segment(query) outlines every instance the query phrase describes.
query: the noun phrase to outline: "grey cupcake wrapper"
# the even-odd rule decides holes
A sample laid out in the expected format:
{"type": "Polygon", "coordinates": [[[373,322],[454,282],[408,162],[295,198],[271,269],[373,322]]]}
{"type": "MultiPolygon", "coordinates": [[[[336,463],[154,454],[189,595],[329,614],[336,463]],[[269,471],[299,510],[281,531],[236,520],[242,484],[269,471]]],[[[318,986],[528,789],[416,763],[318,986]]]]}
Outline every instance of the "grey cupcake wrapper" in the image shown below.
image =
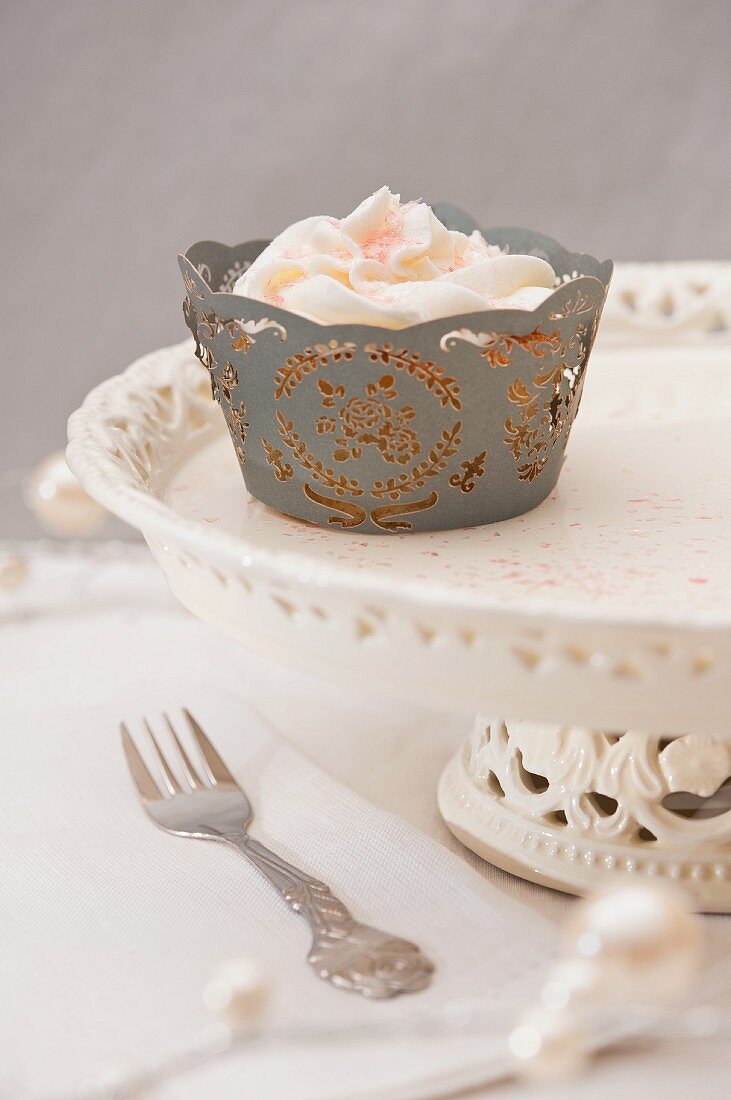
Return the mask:
{"type": "MultiPolygon", "coordinates": [[[[183,314],[196,342],[196,354],[209,372],[213,395],[223,410],[248,491],[261,502],[288,515],[323,526],[376,534],[437,530],[485,524],[519,515],[538,505],[556,486],[570,429],[579,407],[585,374],[611,276],[612,263],[569,252],[552,239],[524,229],[483,230],[486,239],[514,252],[547,258],[559,276],[569,277],[535,310],[504,309],[473,312],[393,330],[371,325],[322,325],[272,305],[231,293],[234,283],[269,242],[255,241],[232,247],[204,240],[178,258],[186,289],[183,314]]],[[[477,227],[465,213],[439,205],[434,210],[446,225],[468,232],[477,227]]]]}

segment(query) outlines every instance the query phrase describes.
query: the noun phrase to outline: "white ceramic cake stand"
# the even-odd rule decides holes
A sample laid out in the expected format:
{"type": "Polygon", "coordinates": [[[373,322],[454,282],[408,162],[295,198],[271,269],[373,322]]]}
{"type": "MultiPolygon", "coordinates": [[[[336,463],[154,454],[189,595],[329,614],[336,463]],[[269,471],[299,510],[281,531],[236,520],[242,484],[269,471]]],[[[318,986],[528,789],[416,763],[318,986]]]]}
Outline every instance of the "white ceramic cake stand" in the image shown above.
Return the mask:
{"type": "MultiPolygon", "coordinates": [[[[141,529],[176,595],[192,612],[260,652],[324,676],[323,706],[329,678],[472,716],[472,733],[441,779],[438,804],[448,825],[473,851],[521,876],[577,893],[619,880],[661,875],[681,881],[704,910],[731,910],[731,738],[731,459],[731,347],[722,334],[705,337],[682,315],[675,326],[689,328],[688,339],[669,346],[596,347],[582,405],[556,494],[529,515],[483,528],[420,535],[366,536],[311,526],[276,514],[247,496],[219,409],[210,401],[208,381],[186,344],[154,353],[95,390],[70,421],[69,462],[90,493],[115,513],[141,529]]],[[[623,318],[615,290],[614,317],[630,328],[638,294],[632,289],[623,318]]],[[[703,332],[717,328],[704,315],[703,332]]]]}

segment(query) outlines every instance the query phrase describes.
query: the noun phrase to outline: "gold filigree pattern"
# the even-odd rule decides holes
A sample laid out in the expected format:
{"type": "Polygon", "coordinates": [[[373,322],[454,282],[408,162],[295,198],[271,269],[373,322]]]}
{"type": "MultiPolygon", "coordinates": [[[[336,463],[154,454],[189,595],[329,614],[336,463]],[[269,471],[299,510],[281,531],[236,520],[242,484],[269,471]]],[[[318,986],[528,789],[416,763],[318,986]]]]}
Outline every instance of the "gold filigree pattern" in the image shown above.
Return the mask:
{"type": "Polygon", "coordinates": [[[542,431],[547,422],[545,416],[541,416],[542,409],[538,399],[538,394],[531,393],[521,380],[517,380],[508,388],[508,399],[520,408],[519,418],[507,417],[504,424],[506,435],[504,441],[510,448],[518,465],[518,476],[521,481],[532,482],[541,472],[547,460],[548,441],[542,431]]]}
{"type": "Polygon", "coordinates": [[[548,334],[538,328],[527,334],[520,336],[496,333],[475,333],[468,329],[464,328],[445,334],[439,344],[445,351],[449,351],[459,339],[480,349],[480,354],[493,369],[508,366],[516,349],[523,349],[536,358],[541,358],[548,354],[557,354],[561,348],[561,334],[556,330],[548,334]]]}
{"type": "Polygon", "coordinates": [[[194,353],[204,368],[208,371],[211,388],[211,393],[214,400],[218,400],[216,381],[214,375],[215,360],[210,343],[223,327],[214,314],[202,314],[199,318],[195,308],[190,305],[190,298],[185,298],[184,303],[184,316],[195,342],[194,353]]]}
{"type": "Polygon", "coordinates": [[[424,360],[416,353],[404,348],[396,350],[391,343],[378,344],[372,343],[366,345],[364,350],[368,352],[372,361],[381,362],[392,369],[405,371],[409,376],[417,379],[436,395],[443,407],[450,406],[457,411],[461,410],[460,388],[455,379],[446,375],[444,368],[431,361],[424,360]]]}
{"type": "Polygon", "coordinates": [[[543,332],[539,327],[518,337],[500,332],[471,332],[468,328],[449,333],[442,339],[465,340],[480,349],[480,355],[494,371],[496,367],[509,365],[514,351],[521,349],[528,352],[535,359],[543,359],[544,355],[555,354],[561,351],[561,332],[543,332]]]}
{"type": "MultiPolygon", "coordinates": [[[[384,374],[377,381],[367,383],[361,394],[349,395],[345,384],[324,378],[316,379],[322,408],[328,411],[314,420],[318,436],[333,435],[332,463],[346,463],[361,458],[366,448],[374,447],[388,466],[408,466],[423,450],[415,425],[416,410],[409,404],[397,405],[398,393],[394,374],[384,374]]],[[[334,467],[313,455],[292,421],[277,410],[278,432],[302,471],[342,497],[348,494],[359,496],[366,490],[375,498],[396,501],[403,495],[415,493],[442,471],[461,446],[461,420],[444,430],[425,458],[397,476],[375,481],[368,491],[356,479],[337,474],[334,467]]],[[[439,366],[406,349],[394,350],[391,344],[369,344],[364,347],[373,361],[388,363],[422,384],[442,405],[460,408],[459,387],[439,366]]],[[[275,375],[275,400],[289,397],[304,378],[324,365],[352,359],[358,347],[331,341],[290,357],[275,375]]],[[[414,502],[382,517],[388,530],[397,529],[410,521],[396,521],[394,515],[434,506],[439,495],[427,505],[414,502]]]]}
{"type": "Polygon", "coordinates": [[[292,477],[294,473],[293,467],[288,463],[283,461],[283,452],[279,449],[273,447],[266,438],[262,437],[262,444],[265,452],[266,462],[274,468],[274,474],[276,478],[280,483],[284,483],[292,477]]]}
{"type": "Polygon", "coordinates": [[[410,493],[425,486],[428,478],[435,476],[445,468],[448,460],[456,454],[462,442],[459,433],[462,427],[461,421],[457,421],[450,429],[442,430],[439,440],[430,450],[426,459],[414,466],[410,472],[404,472],[395,477],[388,478],[385,482],[380,480],[375,481],[370,492],[373,497],[378,498],[388,497],[395,501],[403,494],[410,493]]]}
{"type": "Polygon", "coordinates": [[[296,432],[292,421],[283,416],[282,412],[277,410],[276,415],[279,433],[284,443],[290,450],[302,469],[327,487],[333,489],[338,496],[343,496],[347,493],[356,496],[362,495],[363,491],[357,480],[348,478],[343,474],[337,475],[332,467],[326,467],[324,463],[310,453],[305,442],[300,435],[296,432]]]}
{"type": "Polygon", "coordinates": [[[212,344],[215,338],[223,330],[223,325],[214,314],[201,314],[195,334],[196,342],[196,354],[203,366],[208,370],[210,379],[212,396],[214,400],[219,401],[218,386],[214,372],[215,364],[215,357],[213,353],[212,344]]]}
{"type": "Polygon", "coordinates": [[[559,332],[544,333],[539,328],[530,333],[522,336],[503,336],[498,339],[495,346],[491,348],[485,348],[481,354],[487,361],[492,368],[509,365],[513,350],[517,347],[526,351],[535,358],[542,358],[548,354],[555,354],[560,352],[561,346],[561,336],[559,332]]]}
{"type": "Polygon", "coordinates": [[[303,491],[307,498],[323,507],[341,514],[329,515],[327,523],[346,529],[356,527],[368,518],[366,510],[361,506],[353,502],[342,501],[319,493],[306,483],[303,491]]]}
{"type": "Polygon", "coordinates": [[[242,401],[236,406],[230,403],[224,412],[232,437],[233,437],[239,459],[242,464],[245,462],[245,450],[246,434],[249,424],[246,418],[247,414],[245,403],[242,401]],[[238,433],[238,441],[235,439],[238,433]]]}
{"type": "Polygon", "coordinates": [[[194,339],[196,356],[209,374],[212,397],[218,401],[216,381],[213,374],[214,358],[210,344],[214,338],[223,330],[224,324],[213,311],[206,312],[202,306],[198,309],[195,304],[205,302],[205,296],[196,284],[188,268],[183,268],[183,278],[186,294],[183,304],[184,319],[194,339]]]}
{"type": "Polygon", "coordinates": [[[536,455],[518,467],[518,475],[520,480],[530,483],[541,473],[549,457],[545,454],[536,454],[536,455]]]}
{"type": "Polygon", "coordinates": [[[591,312],[594,307],[592,299],[588,292],[582,288],[578,288],[575,297],[569,298],[565,301],[561,310],[549,313],[549,319],[556,320],[564,319],[573,315],[580,315],[591,312]]]}
{"type": "MultiPolygon", "coordinates": [[[[554,360],[545,370],[540,370],[534,375],[531,388],[521,379],[515,379],[507,389],[507,399],[520,410],[517,417],[509,416],[504,421],[505,433],[504,442],[509,447],[518,465],[517,470],[519,480],[529,483],[535,480],[545,468],[551,448],[565,428],[569,427],[578,409],[586,358],[583,340],[588,326],[579,324],[566,345],[559,340],[557,348],[537,342],[533,345],[535,349],[545,346],[554,354],[554,360]]],[[[565,304],[567,315],[587,310],[587,297],[581,292],[565,304]]],[[[535,357],[542,358],[547,352],[532,351],[535,357]]]]}
{"type": "Polygon", "coordinates": [[[380,505],[373,509],[370,518],[376,525],[386,531],[411,530],[413,526],[412,522],[402,517],[430,509],[438,503],[439,495],[434,490],[427,498],[402,504],[380,505]]]}
{"type": "MultiPolygon", "coordinates": [[[[337,445],[332,458],[339,463],[359,458],[366,446],[375,446],[387,463],[405,465],[420,453],[421,447],[416,431],[408,426],[417,414],[411,405],[395,409],[389,404],[397,398],[393,375],[384,375],[377,382],[367,384],[364,397],[352,396],[337,409],[337,417],[320,417],[316,424],[318,434],[341,432],[335,441],[337,445]]],[[[318,387],[323,397],[323,407],[333,407],[336,398],[345,397],[346,391],[342,385],[335,386],[324,380],[318,380],[318,387]]]]}
{"type": "Polygon", "coordinates": [[[246,437],[254,429],[264,475],[260,498],[311,520],[319,508],[329,510],[322,523],[384,531],[450,527],[460,522],[465,509],[470,522],[489,522],[532,502],[543,498],[558,469],[557,459],[580,402],[587,355],[596,333],[611,265],[594,265],[599,275],[566,275],[542,304],[531,311],[500,309],[464,319],[491,329],[451,328],[449,320],[396,333],[347,325],[322,328],[275,309],[277,320],[244,318],[246,299],[231,297],[232,282],[255,249],[227,250],[222,246],[196,246],[195,263],[181,257],[186,294],[185,317],[196,342],[196,353],[209,372],[212,390],[225,415],[240,463],[245,461],[246,437]],[[547,475],[528,493],[520,484],[534,482],[545,470],[547,475]],[[288,340],[288,347],[277,354],[273,344],[288,340]],[[434,508],[431,520],[418,514],[434,508]],[[258,336],[268,330],[274,341],[258,336]],[[445,354],[451,352],[453,375],[445,354]]]}
{"type": "Polygon", "coordinates": [[[449,479],[449,484],[454,487],[460,488],[463,493],[469,493],[473,491],[476,485],[476,479],[482,477],[485,471],[485,461],[487,457],[487,450],[484,450],[471,459],[462,461],[459,466],[463,473],[456,472],[451,475],[449,479]]]}
{"type": "Polygon", "coordinates": [[[237,406],[231,405],[229,410],[231,419],[236,426],[242,436],[244,432],[249,425],[245,418],[247,414],[245,403],[241,400],[237,406]]]}
{"type": "Polygon", "coordinates": [[[265,317],[256,321],[239,319],[230,321],[227,326],[231,342],[232,350],[248,355],[249,350],[256,342],[256,335],[267,330],[272,330],[279,338],[280,342],[284,342],[287,338],[287,330],[278,322],[265,317]]]}
{"type": "Polygon", "coordinates": [[[346,396],[346,388],[341,384],[335,385],[323,379],[319,379],[317,384],[319,392],[322,396],[322,408],[335,409],[337,400],[346,396]]]}
{"type": "Polygon", "coordinates": [[[249,350],[255,341],[244,331],[236,331],[232,322],[229,326],[229,332],[231,336],[232,348],[235,351],[247,354],[249,350]]]}
{"type": "Polygon", "coordinates": [[[277,370],[275,377],[275,397],[278,401],[283,396],[290,397],[295,389],[306,376],[320,367],[332,363],[352,360],[357,345],[347,342],[340,344],[335,340],[330,340],[327,344],[319,343],[287,358],[284,365],[277,370]]]}
{"type": "Polygon", "coordinates": [[[231,362],[228,360],[219,378],[213,378],[214,390],[214,395],[219,402],[221,394],[229,404],[232,402],[231,389],[238,385],[238,372],[231,362]]]}
{"type": "Polygon", "coordinates": [[[182,305],[184,320],[195,341],[195,353],[197,358],[201,359],[201,347],[198,334],[198,325],[197,312],[194,300],[203,301],[203,296],[196,286],[187,268],[183,268],[182,274],[186,293],[182,305]]]}
{"type": "MultiPolygon", "coordinates": [[[[241,276],[251,265],[250,259],[243,261],[235,261],[226,271],[219,281],[218,292],[231,293],[235,284],[241,276]]],[[[206,265],[200,264],[198,271],[206,280],[210,285],[211,275],[210,269],[206,265]]]]}
{"type": "Polygon", "coordinates": [[[307,498],[330,511],[327,522],[345,529],[355,528],[369,518],[378,527],[389,532],[412,530],[413,524],[406,516],[435,507],[439,499],[438,493],[434,492],[424,499],[401,504],[382,504],[375,507],[370,514],[360,505],[354,502],[339,500],[318,492],[306,483],[303,491],[307,498]]]}

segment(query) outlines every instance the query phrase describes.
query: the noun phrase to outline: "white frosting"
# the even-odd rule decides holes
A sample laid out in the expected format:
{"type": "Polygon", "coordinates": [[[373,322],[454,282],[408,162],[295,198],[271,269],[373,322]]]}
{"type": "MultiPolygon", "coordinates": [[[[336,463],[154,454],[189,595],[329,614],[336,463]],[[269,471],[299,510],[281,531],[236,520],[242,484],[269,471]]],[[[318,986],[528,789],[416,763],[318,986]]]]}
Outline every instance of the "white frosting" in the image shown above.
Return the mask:
{"type": "Polygon", "coordinates": [[[366,323],[394,329],[433,319],[492,308],[533,309],[551,293],[556,277],[551,265],[538,257],[505,254],[475,230],[470,236],[445,228],[426,203],[402,203],[385,186],[367,199],[344,219],[318,215],[295,223],[276,237],[236,282],[233,292],[280,307],[322,323],[366,323]]]}

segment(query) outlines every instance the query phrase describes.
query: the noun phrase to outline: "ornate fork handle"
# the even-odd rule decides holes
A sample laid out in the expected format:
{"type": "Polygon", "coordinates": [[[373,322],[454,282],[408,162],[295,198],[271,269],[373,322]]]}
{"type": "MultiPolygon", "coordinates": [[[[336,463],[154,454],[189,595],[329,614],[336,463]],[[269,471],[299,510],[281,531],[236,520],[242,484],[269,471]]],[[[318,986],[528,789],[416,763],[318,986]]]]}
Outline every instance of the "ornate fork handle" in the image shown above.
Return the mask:
{"type": "Polygon", "coordinates": [[[372,998],[387,998],[402,992],[415,992],[429,985],[434,966],[414,944],[357,922],[343,903],[334,896],[327,885],[296,868],[254,839],[245,835],[229,841],[247,857],[278,891],[293,911],[305,917],[314,935],[308,959],[318,976],[338,987],[355,991],[372,998]]]}

